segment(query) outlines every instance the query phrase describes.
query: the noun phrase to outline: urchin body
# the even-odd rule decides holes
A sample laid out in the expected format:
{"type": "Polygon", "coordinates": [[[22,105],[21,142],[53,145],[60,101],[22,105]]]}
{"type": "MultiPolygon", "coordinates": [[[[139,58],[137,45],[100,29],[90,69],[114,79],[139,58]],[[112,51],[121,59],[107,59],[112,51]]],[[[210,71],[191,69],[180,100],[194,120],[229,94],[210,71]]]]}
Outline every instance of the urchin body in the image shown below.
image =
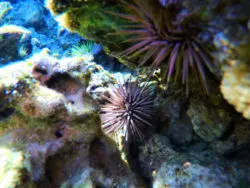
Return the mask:
{"type": "Polygon", "coordinates": [[[200,14],[196,12],[190,12],[183,7],[182,0],[159,0],[159,4],[154,0],[131,0],[131,2],[120,0],[128,12],[118,13],[111,12],[111,14],[122,18],[128,22],[125,27],[115,33],[118,35],[125,35],[128,39],[124,42],[128,42],[129,47],[121,53],[126,57],[132,56],[133,58],[138,57],[138,65],[141,66],[147,63],[151,63],[151,75],[160,67],[163,71],[162,77],[168,85],[173,74],[175,74],[175,80],[177,79],[181,80],[183,84],[186,84],[186,91],[188,95],[190,82],[194,78],[196,78],[198,74],[201,75],[199,79],[203,85],[206,92],[208,93],[208,88],[206,74],[207,71],[213,71],[214,67],[212,61],[212,57],[208,50],[198,38],[198,34],[204,29],[200,25],[206,25],[202,19],[200,14]]]}
{"type": "Polygon", "coordinates": [[[103,130],[107,133],[117,132],[121,131],[122,135],[127,139],[125,140],[130,140],[139,139],[143,137],[143,133],[145,128],[152,125],[153,112],[152,107],[153,109],[153,98],[151,95],[151,91],[150,87],[145,85],[140,87],[138,82],[128,82],[124,84],[118,84],[118,87],[114,88],[110,97],[105,97],[107,103],[101,107],[101,117],[103,130]]]}

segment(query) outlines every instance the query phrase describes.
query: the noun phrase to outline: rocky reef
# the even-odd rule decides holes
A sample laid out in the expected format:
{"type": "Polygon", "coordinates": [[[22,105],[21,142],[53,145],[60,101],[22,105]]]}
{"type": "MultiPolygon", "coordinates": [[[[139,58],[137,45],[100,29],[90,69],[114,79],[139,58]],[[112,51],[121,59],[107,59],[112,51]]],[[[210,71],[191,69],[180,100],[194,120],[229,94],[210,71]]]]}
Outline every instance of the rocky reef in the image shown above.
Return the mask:
{"type": "Polygon", "coordinates": [[[63,59],[60,60],[52,57],[44,50],[41,54],[37,54],[23,62],[19,62],[15,64],[7,66],[1,69],[1,74],[0,87],[4,97],[2,110],[4,111],[7,106],[12,107],[15,111],[7,119],[0,122],[1,132],[1,140],[2,152],[1,157],[6,157],[11,156],[12,160],[4,160],[4,167],[1,171],[1,175],[4,171],[12,173],[15,178],[3,182],[5,187],[16,185],[25,186],[37,185],[57,187],[58,186],[96,186],[98,185],[106,187],[115,186],[135,186],[138,182],[126,163],[121,160],[119,152],[114,141],[103,134],[98,113],[98,104],[94,98],[87,92],[91,86],[91,82],[98,75],[103,74],[102,78],[107,78],[96,87],[103,87],[107,82],[111,83],[114,78],[94,63],[89,59],[84,57],[63,59]]]}
{"type": "Polygon", "coordinates": [[[249,59],[250,3],[246,0],[199,1],[181,0],[67,0],[34,0],[20,1],[13,0],[0,3],[0,80],[0,162],[0,188],[14,187],[59,187],[63,188],[74,187],[192,187],[196,188],[203,187],[250,187],[250,164],[249,160],[250,136],[250,78],[249,59]]]}

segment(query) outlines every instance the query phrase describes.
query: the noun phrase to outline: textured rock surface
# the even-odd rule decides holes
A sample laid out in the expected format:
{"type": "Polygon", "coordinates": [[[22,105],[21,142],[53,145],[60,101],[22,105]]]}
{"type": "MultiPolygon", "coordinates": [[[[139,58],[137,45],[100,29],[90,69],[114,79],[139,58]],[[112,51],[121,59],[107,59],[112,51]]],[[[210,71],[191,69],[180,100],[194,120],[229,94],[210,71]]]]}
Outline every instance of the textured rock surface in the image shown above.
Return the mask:
{"type": "Polygon", "coordinates": [[[244,121],[240,120],[239,120],[235,122],[235,127],[232,132],[228,139],[229,141],[234,143],[235,145],[236,150],[239,149],[244,148],[248,148],[250,143],[250,122],[245,120],[244,121]]]}
{"type": "Polygon", "coordinates": [[[196,134],[200,136],[203,140],[207,141],[211,141],[216,140],[225,134],[228,129],[229,129],[231,120],[230,113],[223,108],[218,105],[217,106],[211,106],[211,104],[205,102],[198,99],[193,99],[190,104],[188,108],[187,113],[190,118],[193,125],[193,128],[196,134]]]}
{"type": "Polygon", "coordinates": [[[152,176],[153,171],[159,169],[162,163],[171,159],[173,155],[177,155],[177,152],[176,152],[172,149],[169,141],[167,137],[159,135],[155,135],[149,139],[144,145],[140,146],[139,151],[140,149],[139,156],[139,160],[141,164],[142,171],[144,174],[144,176],[148,177],[148,178],[152,176]]]}
{"type": "MultiPolygon", "coordinates": [[[[43,6],[43,2],[38,0],[27,0],[29,1],[24,1],[23,0],[22,5],[26,11],[26,14],[23,14],[22,12],[22,16],[23,22],[24,22],[26,27],[33,27],[37,30],[39,30],[41,28],[46,26],[45,15],[45,10],[43,6]]],[[[21,13],[19,10],[18,14],[20,14],[21,13]]]]}
{"type": "Polygon", "coordinates": [[[173,144],[178,145],[186,145],[190,143],[192,141],[193,137],[193,129],[192,124],[189,118],[187,117],[182,119],[176,120],[172,120],[168,129],[168,134],[170,138],[173,143],[173,144]]]}
{"type": "MultiPolygon", "coordinates": [[[[95,99],[103,104],[102,94],[108,94],[110,85],[114,83],[115,78],[123,78],[125,69],[117,63],[116,70],[123,72],[118,75],[110,74],[94,63],[92,56],[83,56],[72,58],[72,46],[80,45],[85,40],[76,34],[70,33],[57,25],[43,5],[41,0],[27,0],[23,1],[9,0],[13,4],[0,2],[1,16],[0,24],[4,23],[29,27],[32,38],[33,51],[37,52],[46,46],[52,54],[43,53],[26,60],[0,70],[0,148],[8,149],[0,152],[0,176],[1,188],[5,186],[10,187],[21,183],[21,187],[90,187],[140,187],[129,166],[145,181],[147,186],[164,187],[226,187],[248,187],[250,181],[249,158],[249,146],[250,140],[249,121],[241,118],[241,114],[236,113],[218,98],[217,84],[211,83],[212,90],[208,96],[204,97],[199,85],[192,86],[188,99],[185,92],[178,86],[168,86],[167,90],[161,93],[155,93],[158,97],[156,106],[158,110],[155,120],[157,134],[150,130],[153,135],[151,138],[129,144],[128,150],[120,147],[122,154],[128,154],[134,159],[123,162],[114,142],[104,135],[101,130],[99,118],[96,112],[98,106],[95,99]]],[[[205,20],[204,27],[210,26],[200,33],[197,39],[206,41],[213,46],[211,50],[215,65],[219,68],[219,72],[214,72],[220,80],[224,66],[228,63],[232,65],[238,59],[240,64],[249,62],[249,31],[250,27],[249,14],[249,1],[245,0],[236,1],[232,0],[215,1],[185,0],[183,4],[184,8],[180,15],[198,11],[205,20]]],[[[86,1],[64,0],[49,0],[47,5],[60,23],[70,30],[88,38],[104,44],[105,50],[114,56],[118,57],[118,53],[128,46],[123,42],[127,38],[122,35],[110,35],[123,25],[121,18],[109,15],[106,11],[124,12],[117,0],[90,0],[86,1]]],[[[237,79],[238,88],[230,86],[226,96],[231,94],[231,87],[235,91],[249,88],[245,68],[237,79]]],[[[115,60],[100,53],[94,56],[94,61],[110,68],[115,60]]],[[[159,71],[152,80],[157,80],[156,88],[166,88],[165,83],[161,86],[162,80],[158,77],[159,71]]],[[[153,1],[160,3],[167,8],[166,4],[178,2],[165,0],[153,1]]],[[[239,93],[247,97],[247,92],[239,93]]],[[[233,72],[232,67],[225,71],[233,72]]],[[[194,18],[194,26],[198,17],[194,18]]]]}
{"type": "Polygon", "coordinates": [[[19,60],[28,55],[31,51],[31,32],[28,30],[22,27],[13,25],[6,25],[1,27],[0,28],[0,58],[0,64],[3,64],[12,61],[19,60]]]}
{"type": "Polygon", "coordinates": [[[235,180],[232,176],[230,177],[226,176],[221,168],[213,166],[214,167],[208,167],[202,166],[198,164],[192,164],[188,162],[184,163],[183,166],[179,165],[169,165],[167,161],[166,163],[164,163],[159,171],[156,176],[153,187],[155,188],[164,187],[174,187],[178,188],[185,187],[191,187],[195,188],[204,187],[216,187],[225,188],[232,187],[236,184],[235,180]]]}
{"type": "MultiPolygon", "coordinates": [[[[97,111],[98,105],[87,91],[89,85],[89,81],[100,75],[95,73],[105,72],[102,68],[97,66],[89,59],[84,57],[64,59],[60,60],[49,56],[44,50],[41,54],[36,54],[25,62],[19,62],[0,69],[0,89],[3,94],[4,109],[10,106],[14,108],[15,112],[6,119],[0,122],[0,144],[9,149],[14,149],[21,152],[24,157],[20,169],[16,167],[13,160],[13,165],[10,169],[17,173],[24,168],[26,173],[20,174],[26,177],[25,181],[21,181],[18,176],[7,185],[13,186],[19,183],[21,186],[42,185],[46,187],[52,187],[69,186],[74,187],[88,185],[108,187],[119,186],[136,187],[137,181],[127,164],[121,159],[120,154],[113,141],[102,133],[99,116],[97,111]],[[4,142],[6,135],[10,135],[8,141],[11,145],[4,142]]],[[[96,85],[101,86],[106,80],[102,80],[96,85]]],[[[1,168],[0,173],[3,173],[6,168],[1,168]]],[[[107,77],[111,80],[108,81],[112,82],[112,77],[107,77]]]]}
{"type": "Polygon", "coordinates": [[[146,174],[152,183],[153,187],[203,187],[236,187],[240,185],[247,185],[249,181],[249,175],[248,177],[249,168],[247,160],[240,157],[241,156],[248,156],[247,152],[233,159],[227,159],[221,157],[207,148],[207,144],[204,143],[202,147],[193,145],[193,149],[186,149],[186,151],[175,151],[180,149],[169,144],[169,141],[167,137],[158,135],[153,135],[145,144],[140,147],[139,158],[142,170],[141,171],[146,174]]]}

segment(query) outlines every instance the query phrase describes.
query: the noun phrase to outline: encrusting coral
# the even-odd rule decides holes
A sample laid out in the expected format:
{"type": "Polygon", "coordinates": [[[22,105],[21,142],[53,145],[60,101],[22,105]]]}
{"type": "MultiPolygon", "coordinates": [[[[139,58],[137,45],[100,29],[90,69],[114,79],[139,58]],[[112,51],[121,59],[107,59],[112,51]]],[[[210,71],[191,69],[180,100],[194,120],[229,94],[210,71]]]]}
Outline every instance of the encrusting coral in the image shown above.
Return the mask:
{"type": "Polygon", "coordinates": [[[13,151],[7,148],[1,147],[0,150],[0,169],[1,167],[0,174],[0,187],[5,188],[9,187],[20,186],[20,182],[23,174],[22,172],[24,168],[24,157],[22,153],[17,151],[13,151]]]}
{"type": "Polygon", "coordinates": [[[237,111],[242,113],[245,118],[250,119],[250,75],[249,66],[250,65],[242,63],[244,64],[237,64],[230,67],[225,71],[220,88],[222,93],[224,97],[228,102],[229,103],[233,105],[237,111]]]}

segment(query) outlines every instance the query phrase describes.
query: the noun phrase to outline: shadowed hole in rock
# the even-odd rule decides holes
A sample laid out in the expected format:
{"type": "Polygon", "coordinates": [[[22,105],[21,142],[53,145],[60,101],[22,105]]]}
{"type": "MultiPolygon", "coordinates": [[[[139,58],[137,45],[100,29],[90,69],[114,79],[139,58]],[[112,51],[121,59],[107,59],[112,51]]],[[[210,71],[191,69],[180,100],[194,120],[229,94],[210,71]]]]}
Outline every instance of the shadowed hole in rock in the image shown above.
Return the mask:
{"type": "Polygon", "coordinates": [[[63,132],[61,130],[57,130],[55,131],[55,135],[57,138],[61,138],[63,136],[63,132]]]}
{"type": "Polygon", "coordinates": [[[37,67],[33,70],[36,72],[41,74],[46,75],[48,74],[48,71],[40,67],[37,67]]]}
{"type": "Polygon", "coordinates": [[[84,88],[84,85],[79,81],[70,76],[68,73],[57,73],[53,75],[52,75],[50,79],[46,82],[46,86],[51,89],[53,89],[65,95],[65,96],[69,95],[74,94],[80,89],[84,88]]]}
{"type": "Polygon", "coordinates": [[[105,164],[100,160],[103,155],[104,158],[103,153],[105,156],[104,152],[105,154],[105,149],[103,143],[99,140],[101,139],[95,138],[90,144],[90,156],[91,166],[95,167],[96,168],[104,168],[105,166],[105,164]]]}
{"type": "Polygon", "coordinates": [[[11,116],[15,111],[15,109],[13,108],[4,108],[4,105],[2,104],[0,104],[0,121],[3,120],[4,120],[11,116]]]}
{"type": "Polygon", "coordinates": [[[128,173],[126,170],[125,164],[121,163],[121,161],[120,154],[118,150],[110,149],[109,146],[111,140],[103,140],[99,138],[96,138],[91,141],[89,151],[89,156],[90,166],[93,168],[100,169],[108,176],[119,176],[124,175],[128,173]]]}

